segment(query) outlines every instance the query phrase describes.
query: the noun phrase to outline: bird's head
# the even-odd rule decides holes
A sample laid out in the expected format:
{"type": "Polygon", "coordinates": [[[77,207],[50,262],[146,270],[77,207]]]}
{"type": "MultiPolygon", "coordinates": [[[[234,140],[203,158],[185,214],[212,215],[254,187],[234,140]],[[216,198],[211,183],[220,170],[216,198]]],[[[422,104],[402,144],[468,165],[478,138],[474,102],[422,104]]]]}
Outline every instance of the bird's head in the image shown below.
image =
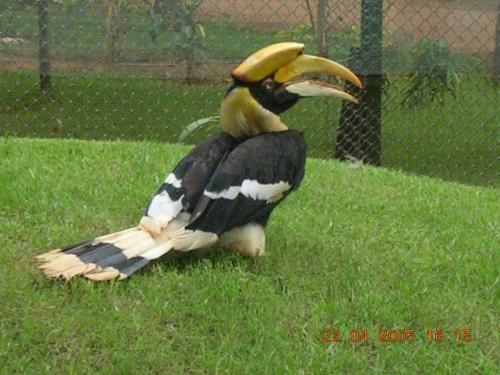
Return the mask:
{"type": "Polygon", "coordinates": [[[324,82],[299,78],[305,73],[325,73],[348,81],[361,89],[362,85],[358,77],[347,68],[331,60],[315,56],[303,54],[304,45],[300,43],[286,42],[271,45],[260,50],[250,56],[232,72],[233,84],[229,89],[221,105],[221,123],[223,130],[237,138],[251,136],[259,133],[286,130],[287,128],[282,122],[279,115],[293,106],[301,99],[308,97],[325,96],[336,97],[358,103],[358,100],[337,86],[324,82]]]}

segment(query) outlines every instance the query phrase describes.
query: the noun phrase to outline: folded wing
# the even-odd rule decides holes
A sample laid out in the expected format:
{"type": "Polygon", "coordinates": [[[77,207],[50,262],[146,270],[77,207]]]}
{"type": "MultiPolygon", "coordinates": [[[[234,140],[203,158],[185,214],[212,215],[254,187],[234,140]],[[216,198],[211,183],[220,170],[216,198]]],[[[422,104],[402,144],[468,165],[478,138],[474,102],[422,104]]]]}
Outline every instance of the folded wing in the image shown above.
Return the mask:
{"type": "Polygon", "coordinates": [[[306,147],[302,133],[292,130],[282,132],[261,134],[245,140],[232,150],[218,165],[192,213],[192,219],[187,228],[191,229],[214,233],[218,236],[234,228],[253,222],[265,225],[273,209],[292,191],[298,188],[303,178],[306,159],[306,147]]]}
{"type": "Polygon", "coordinates": [[[217,167],[220,163],[235,146],[238,142],[235,138],[225,133],[221,133],[201,143],[192,150],[176,167],[173,172],[168,175],[165,181],[151,200],[146,211],[146,218],[150,218],[163,227],[182,212],[191,213],[202,194],[217,167]]]}

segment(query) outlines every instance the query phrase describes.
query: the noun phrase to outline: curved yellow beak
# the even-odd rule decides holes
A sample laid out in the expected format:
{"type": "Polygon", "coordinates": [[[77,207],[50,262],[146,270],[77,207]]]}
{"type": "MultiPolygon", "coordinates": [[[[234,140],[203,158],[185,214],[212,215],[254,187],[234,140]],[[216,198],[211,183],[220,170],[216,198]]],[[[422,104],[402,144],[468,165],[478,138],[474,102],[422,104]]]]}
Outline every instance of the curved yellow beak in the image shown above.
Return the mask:
{"type": "Polygon", "coordinates": [[[251,55],[232,72],[233,79],[246,83],[256,83],[267,77],[272,77],[277,83],[284,84],[284,87],[300,95],[309,96],[332,96],[358,103],[356,99],[338,87],[324,83],[309,80],[296,82],[295,79],[307,73],[324,73],[348,81],[358,88],[362,88],[362,84],[358,77],[346,67],[334,61],[325,58],[303,54],[304,44],[292,42],[284,42],[268,46],[251,55]]]}
{"type": "Polygon", "coordinates": [[[340,64],[328,59],[310,55],[300,55],[288,64],[280,68],[275,74],[274,78],[276,82],[281,83],[287,82],[301,75],[308,73],[325,73],[345,80],[350,82],[358,88],[362,88],[362,84],[358,77],[351,71],[347,68],[340,64]]]}

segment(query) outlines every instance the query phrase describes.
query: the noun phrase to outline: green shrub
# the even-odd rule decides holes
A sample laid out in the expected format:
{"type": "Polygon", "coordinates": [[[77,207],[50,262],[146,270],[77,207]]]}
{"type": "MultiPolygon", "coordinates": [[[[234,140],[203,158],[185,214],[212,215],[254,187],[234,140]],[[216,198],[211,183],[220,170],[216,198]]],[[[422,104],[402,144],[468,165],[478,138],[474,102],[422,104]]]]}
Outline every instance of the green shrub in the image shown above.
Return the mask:
{"type": "Polygon", "coordinates": [[[445,98],[448,94],[454,97],[456,96],[457,87],[462,77],[459,60],[451,51],[448,45],[445,41],[439,41],[428,39],[424,39],[411,50],[411,71],[408,75],[409,81],[409,87],[404,94],[402,104],[412,107],[416,107],[428,104],[434,102],[443,103],[445,98]]]}
{"type": "MultiPolygon", "coordinates": [[[[360,28],[354,27],[349,27],[340,32],[327,31],[328,38],[327,43],[329,56],[337,58],[347,58],[351,47],[360,43],[360,28]]],[[[276,39],[281,41],[286,40],[294,41],[304,43],[308,48],[310,53],[317,53],[317,47],[315,43],[314,32],[312,27],[308,25],[300,25],[285,31],[281,31],[276,34],[276,39]]]]}
{"type": "Polygon", "coordinates": [[[411,56],[411,51],[415,44],[412,34],[404,30],[398,30],[390,33],[388,30],[384,30],[383,37],[383,59],[384,71],[391,74],[399,74],[406,71],[411,64],[412,61],[411,56]]]}
{"type": "Polygon", "coordinates": [[[155,0],[150,10],[152,23],[150,33],[153,42],[155,42],[160,34],[165,31],[179,31],[181,27],[181,21],[179,15],[182,10],[182,4],[181,0],[155,0]]]}
{"type": "Polygon", "coordinates": [[[330,55],[339,58],[346,59],[349,55],[352,46],[359,46],[361,42],[360,38],[361,32],[359,28],[360,27],[352,26],[347,28],[346,28],[340,32],[332,32],[330,33],[332,37],[328,40],[329,51],[330,55]]]}
{"type": "Polygon", "coordinates": [[[194,71],[196,63],[206,58],[205,47],[205,31],[203,27],[196,16],[196,11],[204,0],[184,0],[181,7],[177,10],[177,16],[180,23],[179,29],[171,36],[169,44],[170,48],[175,51],[179,51],[183,59],[186,63],[186,70],[185,77],[187,82],[191,82],[194,77],[194,71]]]}
{"type": "Polygon", "coordinates": [[[313,46],[314,44],[314,33],[312,27],[309,25],[299,25],[287,30],[283,30],[276,33],[276,40],[281,41],[293,41],[302,43],[313,46]]]}

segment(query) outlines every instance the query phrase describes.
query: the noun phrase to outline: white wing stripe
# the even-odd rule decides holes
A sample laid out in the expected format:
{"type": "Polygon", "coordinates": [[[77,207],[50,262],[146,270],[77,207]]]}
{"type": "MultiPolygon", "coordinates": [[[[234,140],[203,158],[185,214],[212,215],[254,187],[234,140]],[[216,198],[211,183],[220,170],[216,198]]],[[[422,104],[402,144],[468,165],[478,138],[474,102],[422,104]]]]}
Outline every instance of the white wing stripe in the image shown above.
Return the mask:
{"type": "Polygon", "coordinates": [[[175,188],[179,188],[181,187],[182,179],[177,179],[176,176],[172,173],[170,173],[167,177],[165,181],[166,184],[169,184],[175,187],[175,188]]]}
{"type": "Polygon", "coordinates": [[[244,180],[241,187],[241,192],[244,196],[249,197],[256,200],[270,200],[276,196],[290,189],[291,185],[287,182],[280,182],[272,184],[261,184],[255,180],[244,180]]]}
{"type": "Polygon", "coordinates": [[[291,185],[287,182],[279,181],[281,182],[270,184],[262,184],[255,180],[244,180],[241,186],[232,186],[220,192],[215,192],[205,191],[203,194],[212,199],[216,199],[223,198],[233,200],[241,193],[242,195],[255,200],[264,200],[268,201],[282,193],[290,189],[291,185]]]}
{"type": "Polygon", "coordinates": [[[240,187],[238,186],[232,186],[227,189],[220,192],[213,192],[205,191],[204,194],[205,195],[212,199],[218,199],[223,198],[233,200],[237,197],[240,191],[240,187]]]}
{"type": "Polygon", "coordinates": [[[151,202],[150,206],[149,206],[147,215],[161,221],[163,225],[167,223],[173,218],[177,216],[182,209],[183,205],[182,204],[183,195],[177,200],[173,201],[165,190],[160,193],[156,195],[151,202]]]}

